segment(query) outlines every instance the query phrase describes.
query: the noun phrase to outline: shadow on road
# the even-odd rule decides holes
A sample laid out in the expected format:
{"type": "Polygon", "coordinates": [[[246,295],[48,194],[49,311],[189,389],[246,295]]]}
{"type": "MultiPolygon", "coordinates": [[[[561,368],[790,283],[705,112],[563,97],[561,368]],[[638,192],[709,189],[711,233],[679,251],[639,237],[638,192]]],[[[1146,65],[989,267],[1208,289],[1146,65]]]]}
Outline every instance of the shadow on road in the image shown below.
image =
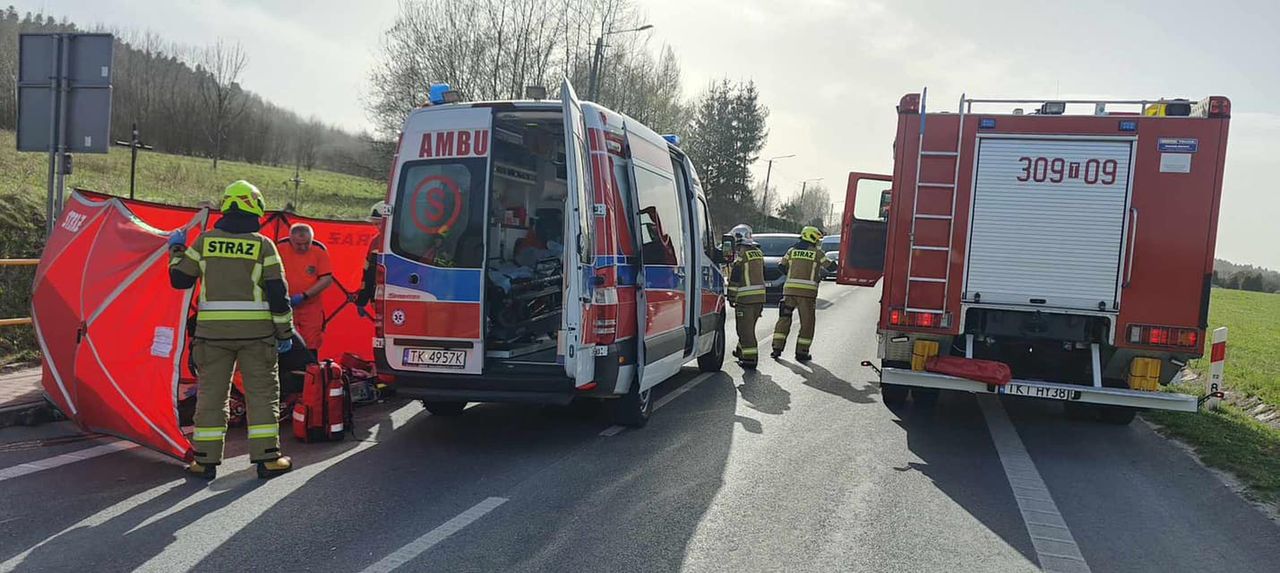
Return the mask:
{"type": "Polygon", "coordinates": [[[755,370],[745,370],[743,376],[743,383],[737,386],[739,392],[750,408],[763,413],[773,415],[781,415],[790,409],[791,399],[791,394],[773,381],[773,377],[755,370]]]}
{"type": "Polygon", "coordinates": [[[804,384],[815,389],[837,396],[857,404],[870,404],[876,402],[875,396],[879,393],[878,386],[869,382],[860,386],[855,386],[813,361],[802,364],[798,364],[785,359],[776,359],[777,362],[805,380],[804,384]]]}
{"type": "Polygon", "coordinates": [[[500,496],[510,500],[459,535],[450,538],[404,566],[406,570],[471,571],[552,570],[674,571],[680,569],[685,547],[720,488],[735,424],[742,423],[748,432],[762,431],[758,422],[735,415],[737,392],[728,374],[717,374],[658,412],[644,429],[603,437],[599,420],[584,416],[547,416],[546,411],[525,406],[494,404],[477,405],[456,418],[426,417],[395,432],[394,440],[351,456],[310,479],[206,556],[197,568],[250,570],[260,567],[263,554],[323,570],[357,570],[382,558],[489,497],[500,496]],[[343,524],[359,524],[367,530],[355,532],[343,524]]]}
{"type": "Polygon", "coordinates": [[[1032,563],[1036,562],[1035,552],[987,429],[985,420],[972,395],[957,393],[943,393],[933,404],[913,402],[891,409],[897,418],[894,422],[905,431],[909,452],[920,459],[892,469],[901,472],[918,472],[929,478],[936,487],[975,519],[1032,563]]]}
{"type": "MultiPolygon", "coordinates": [[[[70,511],[57,513],[57,518],[29,516],[23,520],[25,543],[10,544],[18,535],[4,535],[0,559],[12,560],[26,551],[25,557],[0,566],[0,570],[31,571],[69,570],[91,562],[95,571],[127,571],[136,569],[166,550],[177,538],[180,530],[199,524],[269,484],[256,478],[252,466],[223,464],[216,480],[209,482],[185,477],[181,464],[133,454],[117,454],[113,457],[93,461],[96,472],[90,475],[77,472],[51,472],[44,483],[32,483],[42,497],[64,495],[61,499],[50,500],[46,505],[65,505],[70,511]]],[[[359,416],[355,436],[340,442],[309,445],[298,444],[291,436],[282,435],[282,448],[302,467],[338,456],[356,448],[373,434],[387,435],[391,430],[391,404],[374,407],[359,416]]],[[[233,429],[224,454],[230,459],[247,453],[242,433],[233,429]]],[[[282,434],[288,434],[288,425],[282,427],[282,434]]]]}

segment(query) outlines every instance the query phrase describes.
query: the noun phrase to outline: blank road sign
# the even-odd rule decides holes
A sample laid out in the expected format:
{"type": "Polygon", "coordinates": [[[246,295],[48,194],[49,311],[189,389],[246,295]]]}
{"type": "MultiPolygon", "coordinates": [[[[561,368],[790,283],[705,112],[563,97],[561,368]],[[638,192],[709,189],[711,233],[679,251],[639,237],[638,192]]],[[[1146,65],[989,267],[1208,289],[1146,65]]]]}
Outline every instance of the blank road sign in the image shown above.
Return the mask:
{"type": "Polygon", "coordinates": [[[50,125],[55,111],[52,107],[57,100],[50,81],[60,76],[65,77],[69,89],[65,104],[65,147],[67,151],[85,153],[107,153],[110,141],[111,89],[113,38],[110,34],[22,34],[19,39],[18,116],[17,147],[19,151],[51,151],[50,125]]]}

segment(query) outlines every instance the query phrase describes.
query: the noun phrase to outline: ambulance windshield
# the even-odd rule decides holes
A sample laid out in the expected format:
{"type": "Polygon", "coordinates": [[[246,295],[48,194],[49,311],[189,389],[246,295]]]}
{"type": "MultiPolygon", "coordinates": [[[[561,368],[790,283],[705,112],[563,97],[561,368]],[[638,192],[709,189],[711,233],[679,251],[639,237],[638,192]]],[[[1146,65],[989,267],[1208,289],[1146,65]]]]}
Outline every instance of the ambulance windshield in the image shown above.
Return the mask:
{"type": "Polygon", "coordinates": [[[402,168],[393,215],[391,245],[393,252],[414,261],[440,267],[459,268],[481,268],[484,256],[484,200],[486,160],[482,158],[428,160],[408,163],[402,168]]]}

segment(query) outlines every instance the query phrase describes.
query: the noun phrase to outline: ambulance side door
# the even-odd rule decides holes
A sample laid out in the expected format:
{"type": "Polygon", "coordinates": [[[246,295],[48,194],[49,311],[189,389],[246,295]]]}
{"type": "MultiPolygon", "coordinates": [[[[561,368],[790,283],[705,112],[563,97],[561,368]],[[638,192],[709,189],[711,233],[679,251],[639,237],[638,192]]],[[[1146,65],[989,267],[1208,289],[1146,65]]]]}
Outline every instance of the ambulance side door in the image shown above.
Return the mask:
{"type": "Polygon", "coordinates": [[[563,303],[563,328],[561,332],[559,353],[567,376],[575,380],[575,386],[582,386],[593,381],[595,363],[594,346],[585,343],[583,319],[586,305],[591,301],[587,282],[594,256],[594,219],[590,197],[594,197],[591,186],[584,120],[580,104],[569,81],[565,80],[562,85],[566,167],[568,191],[566,199],[564,236],[566,240],[563,268],[565,291],[563,303]]]}

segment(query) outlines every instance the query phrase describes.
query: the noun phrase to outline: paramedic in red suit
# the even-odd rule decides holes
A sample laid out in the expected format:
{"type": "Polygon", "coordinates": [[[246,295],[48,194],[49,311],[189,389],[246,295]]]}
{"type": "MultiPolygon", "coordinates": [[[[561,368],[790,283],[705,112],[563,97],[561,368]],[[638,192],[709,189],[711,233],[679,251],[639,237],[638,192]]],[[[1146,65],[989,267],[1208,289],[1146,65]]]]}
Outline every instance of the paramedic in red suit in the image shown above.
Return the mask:
{"type": "Polygon", "coordinates": [[[361,286],[353,301],[356,306],[357,313],[364,317],[368,318],[370,315],[366,307],[373,299],[376,288],[376,270],[378,262],[377,258],[384,238],[383,231],[383,220],[389,209],[385,201],[379,201],[373,205],[368,221],[378,226],[378,234],[370,241],[363,268],[361,286]]]}
{"type": "Polygon", "coordinates": [[[313,240],[314,232],[310,225],[299,223],[291,226],[289,237],[279,242],[278,251],[284,267],[285,277],[289,287],[290,300],[293,310],[295,329],[305,342],[308,349],[317,353],[322,344],[324,320],[324,310],[320,295],[334,283],[329,255],[323,245],[313,240]]]}

